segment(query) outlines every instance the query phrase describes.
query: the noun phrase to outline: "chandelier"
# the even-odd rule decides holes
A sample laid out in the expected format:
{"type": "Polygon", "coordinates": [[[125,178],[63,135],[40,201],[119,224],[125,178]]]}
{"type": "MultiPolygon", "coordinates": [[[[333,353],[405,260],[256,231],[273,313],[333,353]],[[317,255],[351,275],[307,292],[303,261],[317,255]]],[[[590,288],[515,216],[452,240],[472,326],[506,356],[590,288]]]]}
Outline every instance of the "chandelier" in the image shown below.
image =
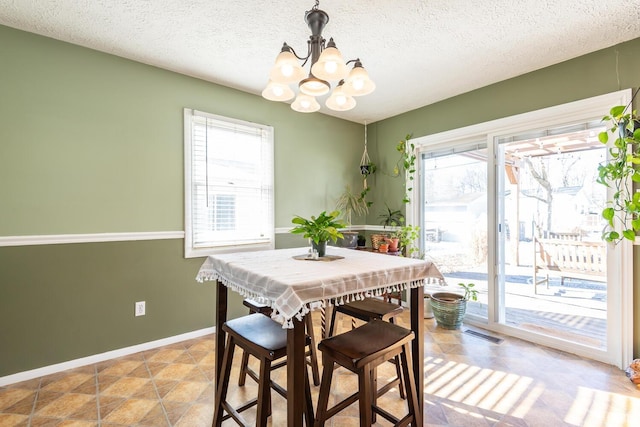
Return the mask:
{"type": "Polygon", "coordinates": [[[336,111],[345,111],[354,108],[356,104],[354,97],[369,94],[375,89],[375,85],[364,68],[359,58],[345,62],[332,37],[325,47],[325,40],[322,36],[322,31],[329,20],[328,14],[318,8],[320,0],[316,0],[315,4],[310,11],[306,11],[305,20],[312,33],[307,43],[308,47],[307,55],[303,57],[297,55],[295,51],[285,42],[269,75],[269,82],[261,94],[266,100],[286,102],[296,97],[295,101],[291,104],[291,108],[299,112],[314,112],[320,109],[320,105],[315,98],[327,94],[331,89],[330,81],[338,82],[325,104],[329,108],[336,111]],[[297,97],[289,85],[297,82],[299,90],[297,97]],[[308,76],[303,68],[310,60],[310,69],[308,76]],[[353,68],[349,71],[347,66],[353,62],[353,68]]]}

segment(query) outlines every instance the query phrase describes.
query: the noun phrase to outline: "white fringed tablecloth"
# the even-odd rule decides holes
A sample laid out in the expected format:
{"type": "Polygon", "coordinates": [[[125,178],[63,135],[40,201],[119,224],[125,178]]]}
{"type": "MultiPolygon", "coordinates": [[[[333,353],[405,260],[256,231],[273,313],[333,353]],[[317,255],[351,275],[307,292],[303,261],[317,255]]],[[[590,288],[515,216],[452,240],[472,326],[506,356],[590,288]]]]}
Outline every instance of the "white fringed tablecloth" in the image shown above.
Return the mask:
{"type": "Polygon", "coordinates": [[[358,299],[421,286],[430,278],[442,281],[444,277],[432,262],[404,257],[375,254],[369,252],[328,246],[326,254],[345,258],[330,261],[318,260],[299,260],[292,257],[308,254],[308,247],[254,252],[242,252],[209,256],[202,265],[196,277],[197,281],[216,280],[247,298],[251,298],[268,305],[274,310],[274,318],[288,328],[293,327],[291,320],[296,317],[300,320],[309,311],[309,307],[322,306],[329,304],[342,304],[358,299]]]}

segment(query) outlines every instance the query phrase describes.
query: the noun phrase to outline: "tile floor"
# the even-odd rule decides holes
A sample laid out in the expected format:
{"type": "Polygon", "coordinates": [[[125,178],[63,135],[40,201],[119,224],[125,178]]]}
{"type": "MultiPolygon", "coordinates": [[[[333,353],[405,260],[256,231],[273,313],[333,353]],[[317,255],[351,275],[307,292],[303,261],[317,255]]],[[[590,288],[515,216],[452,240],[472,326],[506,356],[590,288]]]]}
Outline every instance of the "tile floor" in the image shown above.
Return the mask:
{"type": "MultiPolygon", "coordinates": [[[[507,337],[499,345],[460,331],[446,331],[436,327],[433,320],[425,320],[425,426],[485,427],[490,426],[594,426],[640,426],[640,391],[616,368],[507,337]]],[[[196,339],[0,388],[0,426],[186,426],[191,427],[210,426],[213,410],[214,336],[196,339]]],[[[334,398],[342,398],[353,392],[357,385],[353,374],[338,370],[334,398]]],[[[353,404],[326,425],[341,426],[358,426],[357,405],[353,404]]],[[[273,392],[273,414],[270,420],[272,426],[286,425],[286,401],[273,392]]],[[[244,388],[238,388],[232,379],[231,402],[241,402],[256,395],[256,387],[250,379],[244,388]]],[[[407,407],[393,390],[382,398],[381,406],[400,415],[407,407]]],[[[274,380],[286,385],[285,369],[274,372],[274,380]]],[[[380,371],[381,376],[391,376],[395,370],[389,365],[380,371]]],[[[250,422],[254,422],[255,408],[243,413],[250,422]]],[[[317,399],[318,387],[312,387],[313,396],[317,399]]],[[[390,425],[382,419],[375,425],[390,425]]],[[[408,319],[405,315],[400,324],[407,324],[408,319]]],[[[230,419],[224,425],[235,425],[230,419]]],[[[232,378],[237,379],[237,370],[232,378]]]]}

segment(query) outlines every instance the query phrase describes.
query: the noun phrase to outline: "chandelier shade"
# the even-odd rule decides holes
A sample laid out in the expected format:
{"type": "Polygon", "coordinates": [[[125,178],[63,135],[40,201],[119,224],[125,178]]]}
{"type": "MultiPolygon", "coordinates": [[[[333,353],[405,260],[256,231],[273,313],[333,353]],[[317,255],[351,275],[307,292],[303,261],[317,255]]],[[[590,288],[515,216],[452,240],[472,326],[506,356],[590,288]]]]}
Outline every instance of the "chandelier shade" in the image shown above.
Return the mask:
{"type": "Polygon", "coordinates": [[[295,93],[293,91],[288,85],[271,81],[269,81],[266,88],[263,90],[262,95],[264,98],[273,101],[287,101],[292,99],[295,97],[295,93]]]}
{"type": "Polygon", "coordinates": [[[326,102],[326,106],[331,109],[337,111],[346,111],[351,109],[355,107],[356,103],[355,99],[344,91],[343,84],[344,86],[344,81],[340,81],[340,82],[326,102]]]}
{"type": "Polygon", "coordinates": [[[299,112],[313,112],[319,110],[320,105],[315,98],[328,94],[331,90],[331,82],[339,82],[325,103],[328,108],[337,111],[345,111],[355,107],[356,102],[352,97],[370,94],[375,88],[375,84],[370,79],[359,58],[345,61],[342,54],[331,37],[325,47],[325,40],[322,36],[322,32],[329,20],[328,14],[319,9],[319,0],[317,0],[311,10],[305,13],[305,20],[312,34],[307,42],[308,48],[306,56],[300,56],[285,42],[269,74],[269,82],[261,94],[266,100],[285,102],[295,98],[291,108],[299,112]],[[297,84],[299,92],[298,96],[288,85],[297,84]],[[310,64],[308,74],[303,67],[308,63],[310,64]],[[353,62],[353,68],[350,72],[347,66],[353,62]]]}
{"type": "Polygon", "coordinates": [[[353,96],[361,96],[369,94],[375,90],[375,84],[369,77],[367,72],[359,61],[357,61],[355,66],[350,72],[345,82],[344,87],[345,92],[353,96]]]}
{"type": "Polygon", "coordinates": [[[311,68],[313,75],[321,79],[328,80],[342,80],[348,75],[348,69],[339,50],[336,48],[332,37],[327,46],[323,51],[318,60],[311,68]]]}
{"type": "Polygon", "coordinates": [[[301,92],[307,95],[314,96],[320,96],[324,95],[330,91],[330,85],[327,81],[319,79],[312,75],[309,76],[309,77],[299,82],[299,87],[301,92]]]}
{"type": "Polygon", "coordinates": [[[291,105],[292,109],[299,112],[308,113],[317,111],[320,109],[320,105],[313,96],[307,95],[303,93],[299,93],[295,100],[291,105]]]}
{"type": "Polygon", "coordinates": [[[300,81],[305,75],[304,69],[300,65],[298,60],[287,45],[286,43],[285,43],[280,54],[278,56],[275,63],[270,72],[269,78],[273,81],[279,83],[287,84],[300,81]]]}

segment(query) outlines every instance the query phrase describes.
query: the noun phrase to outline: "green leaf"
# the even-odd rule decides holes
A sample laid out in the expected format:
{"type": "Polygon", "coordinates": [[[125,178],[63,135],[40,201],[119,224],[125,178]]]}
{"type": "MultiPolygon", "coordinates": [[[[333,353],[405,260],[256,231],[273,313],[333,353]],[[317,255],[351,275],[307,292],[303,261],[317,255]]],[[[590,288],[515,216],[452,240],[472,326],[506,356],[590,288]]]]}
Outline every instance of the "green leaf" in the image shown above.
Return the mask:
{"type": "Polygon", "coordinates": [[[607,220],[610,221],[612,220],[615,214],[615,212],[613,208],[612,207],[608,207],[608,208],[603,209],[602,213],[602,217],[607,220]]]}
{"type": "Polygon", "coordinates": [[[623,237],[627,239],[633,241],[635,240],[635,233],[634,231],[630,229],[627,229],[623,231],[623,237]]]}
{"type": "Polygon", "coordinates": [[[611,231],[609,232],[605,232],[602,237],[604,241],[612,242],[618,240],[620,237],[619,233],[618,233],[615,231],[611,231]]]}
{"type": "Polygon", "coordinates": [[[598,136],[599,141],[604,144],[606,144],[608,141],[608,136],[609,138],[608,132],[600,132],[598,136]]]}
{"type": "Polygon", "coordinates": [[[624,111],[626,107],[623,105],[618,105],[620,106],[615,106],[611,108],[610,113],[611,116],[616,117],[620,116],[624,111]]]}
{"type": "Polygon", "coordinates": [[[640,219],[635,219],[631,221],[631,225],[634,230],[639,231],[640,231],[640,219]]]}

